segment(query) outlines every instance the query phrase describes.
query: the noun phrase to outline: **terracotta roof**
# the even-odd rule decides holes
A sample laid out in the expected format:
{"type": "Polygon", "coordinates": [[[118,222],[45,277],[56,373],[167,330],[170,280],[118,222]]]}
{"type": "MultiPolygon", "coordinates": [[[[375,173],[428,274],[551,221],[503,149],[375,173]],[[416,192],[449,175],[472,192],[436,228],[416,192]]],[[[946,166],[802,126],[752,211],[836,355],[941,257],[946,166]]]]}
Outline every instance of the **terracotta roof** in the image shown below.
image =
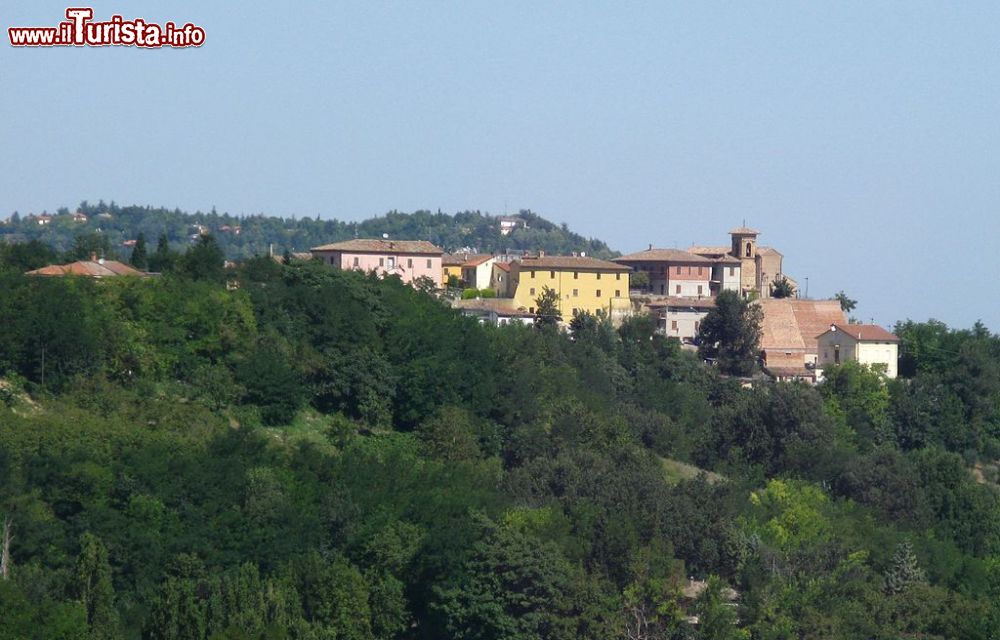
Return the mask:
{"type": "Polygon", "coordinates": [[[683,250],[668,248],[664,249],[658,248],[653,248],[630,254],[614,259],[615,262],[661,261],[674,262],[708,263],[710,260],[700,255],[683,250]]]}
{"type": "Polygon", "coordinates": [[[506,262],[494,262],[494,266],[504,271],[509,272],[511,271],[511,264],[506,262]]]}
{"type": "Polygon", "coordinates": [[[442,266],[460,266],[464,264],[466,260],[462,256],[453,254],[445,253],[442,257],[442,266]]]}
{"type": "Polygon", "coordinates": [[[668,307],[690,307],[702,309],[709,309],[715,307],[715,298],[709,297],[695,298],[676,297],[672,296],[652,301],[646,305],[651,308],[668,307]]]}
{"type": "Polygon", "coordinates": [[[484,263],[493,258],[493,254],[475,254],[467,257],[465,261],[462,266],[465,267],[475,267],[480,265],[484,263]]]}
{"type": "Polygon", "coordinates": [[[774,254],[784,256],[779,251],[771,247],[765,246],[757,246],[757,254],[770,255],[774,255],[774,254]]]}
{"type": "Polygon", "coordinates": [[[693,245],[687,249],[688,252],[704,256],[726,256],[731,252],[731,247],[725,246],[695,246],[693,245]]]}
{"type": "Polygon", "coordinates": [[[458,300],[453,303],[453,307],[461,310],[478,311],[491,311],[503,315],[515,317],[526,317],[534,315],[524,309],[515,307],[513,299],[507,298],[483,298],[479,299],[458,300]]]}
{"type": "Polygon", "coordinates": [[[760,232],[751,228],[745,226],[741,226],[733,229],[728,232],[732,235],[759,235],[760,232]]]}
{"type": "Polygon", "coordinates": [[[766,374],[776,378],[780,377],[785,378],[795,377],[800,378],[815,378],[815,373],[801,365],[779,366],[771,366],[769,365],[764,368],[766,374]]]}
{"type": "Polygon", "coordinates": [[[544,257],[530,258],[526,257],[521,260],[521,269],[535,269],[542,270],[546,269],[557,270],[606,271],[627,272],[631,268],[615,263],[590,257],[568,256],[542,256],[544,257]]]}
{"type": "Polygon", "coordinates": [[[899,338],[879,325],[865,324],[845,324],[835,323],[828,330],[818,335],[824,335],[835,330],[846,334],[854,339],[862,341],[891,342],[899,342],[899,338]]]}
{"type": "Polygon", "coordinates": [[[823,329],[828,329],[831,325],[846,322],[838,300],[804,300],[792,298],[766,298],[758,301],[763,311],[761,349],[765,351],[804,353],[818,353],[817,337],[823,329]]]}
{"type": "Polygon", "coordinates": [[[426,254],[442,255],[444,251],[428,241],[416,240],[357,239],[314,247],[309,251],[351,251],[363,253],[426,254]]]}
{"type": "Polygon", "coordinates": [[[100,260],[96,261],[79,261],[62,265],[50,265],[42,268],[27,272],[27,275],[54,276],[77,275],[99,278],[103,277],[126,276],[144,276],[149,275],[123,263],[112,260],[100,260]]]}

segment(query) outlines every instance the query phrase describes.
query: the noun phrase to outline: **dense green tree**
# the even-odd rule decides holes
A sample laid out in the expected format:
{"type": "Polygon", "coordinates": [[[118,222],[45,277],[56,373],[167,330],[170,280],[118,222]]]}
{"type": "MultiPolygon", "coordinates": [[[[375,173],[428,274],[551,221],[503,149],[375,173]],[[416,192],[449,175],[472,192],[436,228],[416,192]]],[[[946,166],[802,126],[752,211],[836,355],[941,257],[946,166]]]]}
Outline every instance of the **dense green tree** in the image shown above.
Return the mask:
{"type": "Polygon", "coordinates": [[[562,318],[560,308],[558,292],[543,285],[541,293],[535,301],[536,308],[535,313],[535,318],[536,324],[543,327],[554,326],[560,322],[562,318]]]}
{"type": "Polygon", "coordinates": [[[177,262],[179,257],[177,253],[171,249],[168,237],[166,233],[162,233],[158,239],[156,251],[150,256],[148,261],[149,271],[157,273],[163,273],[172,271],[177,262]]]}
{"type": "Polygon", "coordinates": [[[699,353],[702,357],[715,359],[721,371],[728,374],[743,376],[751,374],[756,368],[761,334],[762,311],[760,307],[741,298],[738,293],[730,291],[722,291],[716,299],[716,303],[701,323],[698,336],[700,344],[699,353]]]}
{"type": "Polygon", "coordinates": [[[771,297],[776,298],[788,298],[795,295],[795,289],[786,276],[778,274],[771,283],[771,297]]]}
{"type": "Polygon", "coordinates": [[[834,299],[839,301],[841,309],[844,313],[849,313],[855,309],[857,305],[857,301],[849,298],[843,291],[839,291],[834,297],[834,299]]]}
{"type": "Polygon", "coordinates": [[[147,252],[146,241],[144,233],[140,232],[137,237],[130,259],[130,264],[140,270],[147,270],[149,263],[147,252]]]}
{"type": "Polygon", "coordinates": [[[115,607],[110,565],[106,548],[100,540],[88,532],[81,537],[81,547],[76,566],[76,586],[79,597],[86,611],[87,623],[91,636],[96,639],[109,639],[119,637],[118,616],[115,607]]]}
{"type": "Polygon", "coordinates": [[[222,282],[224,275],[224,267],[225,255],[212,234],[206,234],[199,237],[195,245],[189,249],[180,259],[178,263],[178,272],[194,280],[202,280],[212,282],[222,282]]]}

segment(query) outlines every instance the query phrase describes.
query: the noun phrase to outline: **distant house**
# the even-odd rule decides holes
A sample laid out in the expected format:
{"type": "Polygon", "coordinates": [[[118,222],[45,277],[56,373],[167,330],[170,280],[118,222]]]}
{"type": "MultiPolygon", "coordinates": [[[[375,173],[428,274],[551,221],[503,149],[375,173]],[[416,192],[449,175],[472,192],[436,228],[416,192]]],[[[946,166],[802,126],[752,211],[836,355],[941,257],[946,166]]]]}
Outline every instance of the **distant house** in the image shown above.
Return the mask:
{"type": "Polygon", "coordinates": [[[519,324],[532,325],[535,320],[534,314],[525,309],[516,307],[512,299],[493,298],[489,299],[456,300],[454,306],[461,311],[463,315],[478,318],[481,323],[499,326],[510,324],[519,324]]]}
{"type": "Polygon", "coordinates": [[[476,254],[468,257],[462,266],[462,274],[461,278],[465,283],[467,287],[479,289],[485,289],[490,287],[492,276],[492,269],[494,262],[494,257],[490,254],[476,254]]]}
{"type": "Polygon", "coordinates": [[[831,324],[829,329],[817,337],[819,356],[817,367],[821,372],[823,368],[849,361],[853,361],[866,365],[879,365],[885,367],[885,375],[889,378],[895,378],[897,374],[897,367],[899,338],[880,326],[868,324],[831,324]]]}
{"type": "Polygon", "coordinates": [[[78,223],[85,223],[89,220],[87,216],[81,212],[78,211],[71,214],[71,218],[73,222],[78,223]]]}
{"type": "Polygon", "coordinates": [[[576,312],[596,313],[601,310],[614,320],[619,320],[631,310],[628,276],[631,268],[616,263],[584,256],[547,256],[541,254],[537,257],[526,257],[511,264],[510,284],[516,306],[526,308],[534,314],[537,301],[546,286],[557,293],[561,321],[568,322],[576,312]]]}
{"type": "Polygon", "coordinates": [[[339,269],[373,272],[383,275],[398,275],[405,283],[411,283],[420,278],[429,278],[436,286],[441,287],[443,273],[442,262],[443,250],[427,241],[375,239],[356,239],[310,248],[311,254],[325,263],[339,269]]]}
{"type": "Polygon", "coordinates": [[[26,275],[37,276],[82,276],[100,279],[105,278],[125,276],[146,277],[150,275],[131,266],[114,260],[108,260],[92,257],[91,260],[81,261],[60,265],[51,265],[27,272],[26,275]]]}
{"type": "Polygon", "coordinates": [[[516,216],[502,216],[497,218],[501,235],[508,235],[518,227],[527,228],[526,222],[523,218],[516,216]]]}
{"type": "Polygon", "coordinates": [[[762,335],[760,344],[765,372],[775,379],[784,380],[815,380],[815,369],[818,358],[818,334],[834,324],[847,324],[838,300],[816,300],[764,298],[755,303],[760,305],[763,312],[762,335]]]}
{"type": "Polygon", "coordinates": [[[53,216],[44,213],[39,215],[31,215],[27,217],[35,223],[35,224],[43,226],[51,223],[53,219],[53,216]]]}
{"type": "Polygon", "coordinates": [[[657,320],[657,328],[659,332],[668,337],[675,337],[683,341],[689,341],[696,337],[700,329],[700,324],[708,313],[715,305],[715,298],[693,298],[670,297],[647,304],[650,312],[657,320]]]}
{"type": "Polygon", "coordinates": [[[492,265],[492,272],[490,286],[496,293],[498,297],[504,297],[508,298],[513,296],[513,292],[510,287],[511,277],[511,264],[507,262],[494,261],[492,265]]]}

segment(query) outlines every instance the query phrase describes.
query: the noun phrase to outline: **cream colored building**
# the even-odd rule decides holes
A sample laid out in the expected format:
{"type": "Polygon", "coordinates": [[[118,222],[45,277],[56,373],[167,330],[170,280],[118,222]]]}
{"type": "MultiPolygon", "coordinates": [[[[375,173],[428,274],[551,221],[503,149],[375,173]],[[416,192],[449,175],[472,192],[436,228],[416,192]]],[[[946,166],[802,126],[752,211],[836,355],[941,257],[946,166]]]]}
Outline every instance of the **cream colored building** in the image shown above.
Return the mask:
{"type": "Polygon", "coordinates": [[[897,374],[897,367],[899,338],[885,329],[877,325],[839,324],[830,325],[830,329],[817,337],[819,355],[817,369],[852,361],[865,365],[880,365],[885,367],[885,375],[889,378],[895,378],[897,374]]]}

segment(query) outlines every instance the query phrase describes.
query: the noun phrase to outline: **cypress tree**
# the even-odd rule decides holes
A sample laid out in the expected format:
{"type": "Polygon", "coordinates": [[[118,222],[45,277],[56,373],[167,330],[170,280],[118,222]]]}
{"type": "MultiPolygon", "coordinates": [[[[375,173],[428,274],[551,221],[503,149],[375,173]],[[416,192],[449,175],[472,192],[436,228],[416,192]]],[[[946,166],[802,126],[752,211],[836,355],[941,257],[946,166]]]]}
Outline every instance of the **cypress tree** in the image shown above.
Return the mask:
{"type": "Polygon", "coordinates": [[[137,237],[136,243],[133,250],[130,261],[131,265],[141,270],[146,270],[148,266],[148,260],[145,236],[140,232],[137,237]]]}

